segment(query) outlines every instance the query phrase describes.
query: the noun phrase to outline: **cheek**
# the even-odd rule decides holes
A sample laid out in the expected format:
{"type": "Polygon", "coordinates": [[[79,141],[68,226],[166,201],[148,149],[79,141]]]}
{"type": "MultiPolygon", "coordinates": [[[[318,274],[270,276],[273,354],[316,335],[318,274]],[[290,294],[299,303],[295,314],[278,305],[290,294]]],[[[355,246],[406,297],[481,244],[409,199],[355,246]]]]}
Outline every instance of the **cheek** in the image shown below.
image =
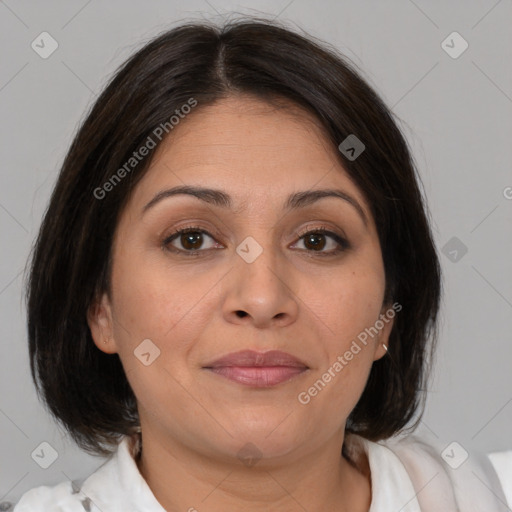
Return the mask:
{"type": "Polygon", "coordinates": [[[337,277],[325,282],[322,286],[318,287],[315,295],[310,295],[310,300],[316,305],[315,309],[325,325],[329,334],[330,344],[330,353],[334,350],[341,351],[348,349],[352,340],[356,339],[358,335],[377,321],[381,310],[384,291],[384,279],[377,266],[348,270],[337,277]]]}
{"type": "Polygon", "coordinates": [[[208,311],[213,305],[207,293],[215,281],[211,279],[193,278],[175,270],[164,269],[147,260],[144,265],[118,260],[117,273],[113,274],[114,296],[114,317],[116,328],[116,340],[120,357],[127,377],[140,405],[149,413],[159,417],[159,404],[173,403],[173,410],[178,414],[185,414],[187,401],[179,382],[188,390],[194,385],[184,363],[213,315],[208,311]],[[145,365],[141,354],[150,352],[150,364],[145,365]],[[142,345],[143,340],[151,340],[151,344],[142,345]],[[142,351],[141,346],[147,347],[142,351]]]}
{"type": "Polygon", "coordinates": [[[210,310],[212,306],[208,291],[213,288],[218,279],[215,275],[206,274],[202,276],[192,273],[192,264],[189,271],[162,264],[162,258],[138,257],[132,253],[130,258],[119,256],[112,278],[114,293],[114,318],[119,326],[118,333],[123,346],[121,350],[132,349],[144,339],[150,338],[163,352],[171,349],[175,352],[186,348],[200,333],[211,318],[210,310]]]}
{"type": "Polygon", "coordinates": [[[357,403],[365,387],[373,362],[373,351],[370,345],[359,342],[356,337],[344,337],[332,340],[328,347],[328,361],[318,369],[307,383],[307,387],[301,390],[303,394],[298,397],[300,403],[307,407],[311,407],[312,416],[321,415],[325,416],[325,420],[335,426],[340,418],[347,418],[357,403]],[[330,416],[325,414],[326,409],[337,413],[330,416]]]}
{"type": "Polygon", "coordinates": [[[309,295],[309,306],[321,320],[325,354],[323,362],[311,384],[315,387],[314,393],[318,390],[317,398],[311,400],[321,407],[331,407],[343,414],[348,415],[357,402],[364,389],[374,358],[374,347],[379,337],[372,336],[370,328],[375,325],[381,311],[385,282],[379,265],[374,262],[372,264],[340,272],[336,279],[331,279],[315,289],[317,293],[309,295]]]}

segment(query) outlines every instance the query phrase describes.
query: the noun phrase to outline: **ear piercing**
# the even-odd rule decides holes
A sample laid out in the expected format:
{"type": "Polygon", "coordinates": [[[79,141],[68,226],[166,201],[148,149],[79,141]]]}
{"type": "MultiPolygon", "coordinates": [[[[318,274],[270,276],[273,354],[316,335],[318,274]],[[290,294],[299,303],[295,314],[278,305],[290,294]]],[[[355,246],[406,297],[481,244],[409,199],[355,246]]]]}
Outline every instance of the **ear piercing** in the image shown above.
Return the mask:
{"type": "Polygon", "coordinates": [[[382,343],[383,346],[387,353],[388,349],[388,348],[386,344],[382,343]]]}

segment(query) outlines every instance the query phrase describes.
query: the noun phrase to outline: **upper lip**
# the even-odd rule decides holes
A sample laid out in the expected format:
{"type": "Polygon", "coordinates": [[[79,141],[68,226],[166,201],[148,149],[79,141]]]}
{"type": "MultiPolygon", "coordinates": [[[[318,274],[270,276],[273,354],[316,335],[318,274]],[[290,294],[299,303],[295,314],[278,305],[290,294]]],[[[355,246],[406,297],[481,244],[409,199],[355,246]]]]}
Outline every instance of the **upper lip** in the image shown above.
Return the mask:
{"type": "Polygon", "coordinates": [[[288,353],[277,350],[273,350],[262,352],[251,350],[243,350],[238,352],[230,353],[206,365],[205,368],[228,367],[240,366],[247,367],[259,367],[280,366],[291,367],[308,368],[306,364],[296,357],[288,353]]]}

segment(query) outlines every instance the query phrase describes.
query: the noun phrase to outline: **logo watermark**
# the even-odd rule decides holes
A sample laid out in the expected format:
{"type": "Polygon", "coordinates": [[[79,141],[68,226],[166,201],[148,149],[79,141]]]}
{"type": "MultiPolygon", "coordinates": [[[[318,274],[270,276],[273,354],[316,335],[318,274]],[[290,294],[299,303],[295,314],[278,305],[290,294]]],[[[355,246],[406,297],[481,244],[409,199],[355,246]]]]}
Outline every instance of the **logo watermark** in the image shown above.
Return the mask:
{"type": "Polygon", "coordinates": [[[402,305],[396,302],[385,313],[381,314],[378,320],[370,327],[359,333],[356,339],[353,340],[349,349],[343,355],[339,355],[336,360],[321,376],[314,384],[305,391],[300,392],[297,397],[299,402],[304,405],[308,404],[317,394],[325,388],[327,384],[341,372],[357,354],[361,352],[362,348],[358,343],[359,342],[366,347],[369,335],[372,338],[380,332],[384,327],[388,323],[396,316],[396,312],[402,311],[402,305]]]}
{"type": "Polygon", "coordinates": [[[197,104],[197,100],[193,98],[189,98],[189,100],[178,109],[176,109],[174,114],[165,122],[157,126],[147,138],[144,144],[137,150],[133,152],[131,157],[100,187],[94,189],[93,194],[96,199],[101,200],[133,170],[157,145],[156,138],[160,143],[165,135],[169,134],[180,121],[186,117],[197,104]]]}

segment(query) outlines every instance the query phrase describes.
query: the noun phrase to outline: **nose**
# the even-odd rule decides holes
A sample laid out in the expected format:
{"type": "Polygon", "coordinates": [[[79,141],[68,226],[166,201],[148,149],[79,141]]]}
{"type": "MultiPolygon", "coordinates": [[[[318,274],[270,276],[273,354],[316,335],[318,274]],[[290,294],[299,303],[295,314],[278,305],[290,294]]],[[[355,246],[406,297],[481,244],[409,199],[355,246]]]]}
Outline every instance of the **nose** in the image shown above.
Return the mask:
{"type": "Polygon", "coordinates": [[[290,267],[283,260],[282,265],[277,265],[277,259],[272,255],[270,250],[266,250],[252,263],[247,262],[237,255],[234,266],[227,277],[226,283],[227,289],[223,306],[224,317],[229,323],[250,324],[257,328],[268,328],[274,326],[283,327],[292,323],[296,320],[299,308],[299,299],[294,290],[297,285],[293,278],[290,267]]]}

